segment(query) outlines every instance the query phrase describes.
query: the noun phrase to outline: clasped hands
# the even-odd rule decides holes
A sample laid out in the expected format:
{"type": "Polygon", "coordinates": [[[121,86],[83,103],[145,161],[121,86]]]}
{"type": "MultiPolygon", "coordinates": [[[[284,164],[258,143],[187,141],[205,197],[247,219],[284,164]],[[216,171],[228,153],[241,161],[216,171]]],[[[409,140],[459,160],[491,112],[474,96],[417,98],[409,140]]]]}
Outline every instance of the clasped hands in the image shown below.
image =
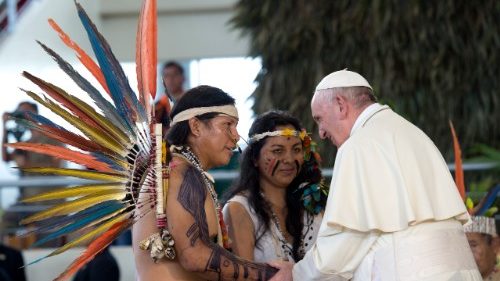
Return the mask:
{"type": "Polygon", "coordinates": [[[272,281],[292,281],[293,279],[292,275],[292,271],[294,264],[293,262],[288,261],[284,261],[276,260],[278,261],[274,261],[267,263],[271,266],[280,270],[269,280],[272,281]]]}

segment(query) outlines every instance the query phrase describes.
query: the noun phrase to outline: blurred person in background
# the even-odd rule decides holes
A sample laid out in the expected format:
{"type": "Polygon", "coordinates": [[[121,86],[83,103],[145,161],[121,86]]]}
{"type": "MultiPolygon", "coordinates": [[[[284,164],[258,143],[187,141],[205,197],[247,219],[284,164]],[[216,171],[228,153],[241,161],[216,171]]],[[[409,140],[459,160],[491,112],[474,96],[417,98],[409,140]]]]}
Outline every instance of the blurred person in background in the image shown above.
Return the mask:
{"type": "Polygon", "coordinates": [[[165,93],[161,97],[155,104],[155,118],[157,123],[161,123],[163,126],[164,134],[168,128],[169,122],[169,117],[168,115],[174,103],[175,103],[184,95],[185,91],[183,85],[185,81],[184,70],[182,66],[178,62],[172,61],[167,61],[163,66],[161,72],[162,82],[165,89],[165,93]]]}
{"type": "MultiPolygon", "coordinates": [[[[14,248],[4,245],[0,240],[0,281],[26,281],[26,276],[24,266],[24,260],[21,252],[14,248]]],[[[0,222],[0,236],[3,236],[5,233],[5,226],[3,222],[0,222]]]]}
{"type": "Polygon", "coordinates": [[[120,270],[117,262],[114,256],[112,255],[108,246],[102,251],[98,254],[87,264],[81,269],[77,272],[73,280],[74,281],[120,281],[120,270]]]}
{"type": "MultiPolygon", "coordinates": [[[[39,143],[55,145],[60,144],[55,141],[47,137],[36,130],[30,130],[17,120],[29,118],[33,114],[38,114],[38,109],[37,104],[25,101],[20,103],[13,112],[4,112],[3,117],[2,156],[3,161],[7,163],[13,163],[12,166],[20,168],[19,172],[20,178],[28,178],[32,175],[22,172],[22,168],[40,167],[44,166],[51,167],[61,167],[62,161],[56,158],[42,154],[8,148],[6,144],[18,142],[39,143]]],[[[21,203],[16,203],[16,205],[11,206],[5,210],[2,219],[8,232],[11,234],[8,240],[10,245],[20,249],[26,248],[34,241],[34,237],[26,236],[25,238],[21,238],[15,235],[15,230],[18,226],[18,222],[22,219],[36,212],[27,210],[25,205],[21,203]]],[[[20,195],[17,201],[48,191],[47,187],[30,185],[32,186],[19,186],[20,195]]],[[[47,246],[57,246],[57,244],[47,246]]],[[[40,177],[40,175],[35,176],[40,177]]]]}

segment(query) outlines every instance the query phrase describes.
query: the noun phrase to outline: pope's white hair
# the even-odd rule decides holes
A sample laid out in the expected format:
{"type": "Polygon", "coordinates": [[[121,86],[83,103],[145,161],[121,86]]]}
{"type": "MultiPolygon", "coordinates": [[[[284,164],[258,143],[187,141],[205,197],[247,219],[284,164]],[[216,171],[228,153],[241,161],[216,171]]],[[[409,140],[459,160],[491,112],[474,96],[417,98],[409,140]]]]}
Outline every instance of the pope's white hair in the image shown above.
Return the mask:
{"type": "Polygon", "coordinates": [[[376,98],[373,94],[372,90],[366,87],[341,87],[321,90],[315,91],[313,98],[313,102],[326,103],[332,103],[337,95],[339,95],[343,97],[347,100],[352,103],[355,108],[359,108],[371,103],[376,102],[376,98]]]}

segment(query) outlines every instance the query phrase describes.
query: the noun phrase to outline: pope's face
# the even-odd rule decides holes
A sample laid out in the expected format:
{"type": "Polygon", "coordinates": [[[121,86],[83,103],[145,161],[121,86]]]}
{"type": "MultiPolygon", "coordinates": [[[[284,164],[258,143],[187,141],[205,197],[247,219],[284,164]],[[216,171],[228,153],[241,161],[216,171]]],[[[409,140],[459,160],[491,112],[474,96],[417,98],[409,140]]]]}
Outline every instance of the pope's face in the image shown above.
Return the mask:
{"type": "Polygon", "coordinates": [[[326,139],[330,140],[332,144],[338,147],[346,141],[349,136],[350,131],[349,133],[343,128],[343,124],[340,112],[339,104],[335,100],[331,101],[324,98],[318,98],[317,93],[311,102],[311,107],[313,118],[318,126],[319,135],[322,139],[326,139]]]}

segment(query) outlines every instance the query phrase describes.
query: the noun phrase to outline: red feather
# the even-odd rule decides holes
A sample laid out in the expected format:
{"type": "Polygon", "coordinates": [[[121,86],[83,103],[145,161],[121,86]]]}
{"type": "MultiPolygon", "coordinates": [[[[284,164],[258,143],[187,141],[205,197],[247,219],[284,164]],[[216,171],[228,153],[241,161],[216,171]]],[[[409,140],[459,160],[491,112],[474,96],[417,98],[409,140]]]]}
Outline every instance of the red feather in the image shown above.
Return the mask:
{"type": "Polygon", "coordinates": [[[51,26],[59,35],[64,44],[74,50],[77,54],[77,56],[80,61],[98,81],[106,92],[111,96],[110,92],[103,74],[100,68],[87,53],[78,46],[57,24],[53,19],[49,19],[48,21],[51,26]]]}
{"type": "Polygon", "coordinates": [[[154,99],[156,95],[157,66],[157,25],[156,2],[155,0],[145,0],[143,3],[140,15],[136,40],[136,63],[139,94],[141,103],[144,105],[148,113],[151,113],[150,102],[150,96],[154,99]]]}
{"type": "Polygon", "coordinates": [[[92,125],[95,128],[101,128],[104,132],[105,130],[89,116],[79,108],[70,100],[65,97],[64,94],[68,95],[64,90],[33,75],[25,71],[21,74],[25,77],[37,85],[49,95],[57,101],[63,105],[76,115],[87,123],[92,125]]]}
{"type": "Polygon", "coordinates": [[[81,136],[74,133],[45,125],[39,125],[40,129],[39,131],[46,136],[61,142],[67,144],[85,151],[104,151],[110,154],[113,153],[108,150],[100,146],[96,143],[89,140],[81,136]]]}
{"type": "Polygon", "coordinates": [[[465,190],[464,175],[462,163],[460,144],[456,135],[454,127],[451,121],[449,121],[450,126],[453,139],[454,150],[455,164],[455,181],[459,192],[463,200],[465,200],[465,190]]]}
{"type": "Polygon", "coordinates": [[[76,163],[98,171],[107,172],[115,172],[115,170],[109,167],[108,164],[101,162],[94,157],[90,155],[79,152],[63,147],[48,144],[34,143],[28,143],[18,142],[20,143],[6,144],[7,146],[22,150],[34,152],[51,156],[76,163]]]}
{"type": "Polygon", "coordinates": [[[59,281],[66,280],[77,272],[81,268],[89,262],[99,253],[112,243],[114,239],[120,235],[122,231],[130,227],[133,221],[130,220],[125,220],[115,224],[108,230],[102,234],[89,245],[83,254],[74,261],[62,274],[57,277],[54,281],[59,281]]]}

